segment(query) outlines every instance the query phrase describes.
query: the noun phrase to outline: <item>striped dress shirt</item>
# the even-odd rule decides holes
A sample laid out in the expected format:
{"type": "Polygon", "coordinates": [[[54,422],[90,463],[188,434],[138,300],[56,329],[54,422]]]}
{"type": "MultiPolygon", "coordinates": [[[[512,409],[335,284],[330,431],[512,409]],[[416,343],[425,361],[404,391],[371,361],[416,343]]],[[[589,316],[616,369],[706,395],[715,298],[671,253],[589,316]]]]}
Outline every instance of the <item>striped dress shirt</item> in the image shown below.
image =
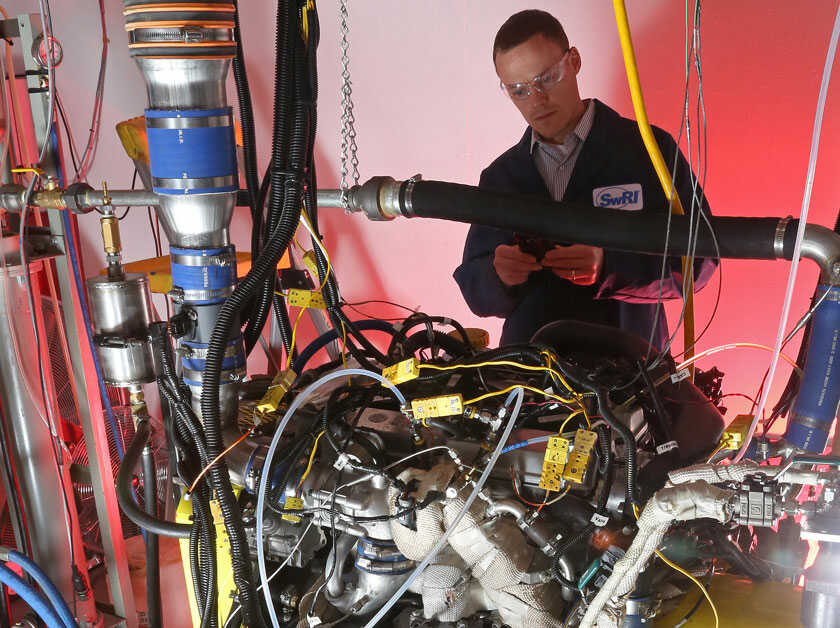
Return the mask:
{"type": "Polygon", "coordinates": [[[556,201],[562,200],[571,177],[582,146],[592,127],[595,111],[594,99],[589,99],[584,113],[574,130],[564,140],[562,144],[553,144],[538,138],[536,132],[532,132],[531,152],[535,165],[543,180],[552,198],[556,201]]]}

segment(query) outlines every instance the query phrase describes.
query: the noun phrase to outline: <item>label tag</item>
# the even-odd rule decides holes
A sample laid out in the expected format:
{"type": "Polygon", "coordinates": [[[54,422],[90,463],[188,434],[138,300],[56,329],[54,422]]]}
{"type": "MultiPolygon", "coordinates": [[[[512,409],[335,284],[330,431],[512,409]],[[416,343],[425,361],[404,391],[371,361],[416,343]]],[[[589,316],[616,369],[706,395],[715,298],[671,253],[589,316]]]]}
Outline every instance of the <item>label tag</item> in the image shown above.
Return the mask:
{"type": "Polygon", "coordinates": [[[670,376],[671,383],[677,383],[688,378],[690,375],[689,369],[683,369],[676,372],[670,376]]]}
{"type": "Polygon", "coordinates": [[[609,517],[600,514],[596,512],[592,516],[590,520],[594,525],[598,527],[602,527],[606,525],[609,521],[609,517]]]}
{"type": "Polygon", "coordinates": [[[656,447],[657,454],[663,454],[678,448],[678,443],[673,440],[662,444],[656,447]]]}
{"type": "Polygon", "coordinates": [[[642,187],[640,183],[630,183],[593,189],[593,202],[594,206],[621,210],[640,210],[644,208],[643,200],[642,187]]]}

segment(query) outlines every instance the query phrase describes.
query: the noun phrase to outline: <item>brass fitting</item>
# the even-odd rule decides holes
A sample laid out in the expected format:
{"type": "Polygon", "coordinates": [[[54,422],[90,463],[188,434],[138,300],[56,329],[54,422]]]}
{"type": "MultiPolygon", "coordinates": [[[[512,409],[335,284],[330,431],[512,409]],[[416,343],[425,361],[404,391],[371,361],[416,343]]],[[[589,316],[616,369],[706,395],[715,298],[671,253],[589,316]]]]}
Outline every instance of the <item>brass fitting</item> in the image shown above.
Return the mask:
{"type": "Polygon", "coordinates": [[[104,247],[104,251],[109,255],[116,255],[121,253],[121,242],[117,216],[112,214],[104,216],[100,219],[104,247]]]}

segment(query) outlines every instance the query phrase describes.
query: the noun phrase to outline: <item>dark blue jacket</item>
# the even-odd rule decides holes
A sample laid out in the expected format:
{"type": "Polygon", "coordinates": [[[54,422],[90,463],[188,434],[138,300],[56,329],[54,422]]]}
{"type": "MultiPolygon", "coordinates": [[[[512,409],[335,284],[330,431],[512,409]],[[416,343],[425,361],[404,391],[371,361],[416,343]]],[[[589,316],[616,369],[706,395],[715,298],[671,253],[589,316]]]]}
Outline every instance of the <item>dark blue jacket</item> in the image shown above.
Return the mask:
{"type": "MultiPolygon", "coordinates": [[[[548,269],[534,272],[524,284],[509,288],[502,283],[492,265],[495,248],[501,244],[514,244],[514,233],[473,224],[467,236],[462,264],[455,270],[454,276],[470,309],[478,316],[493,316],[505,318],[500,345],[526,342],[543,325],[554,320],[571,319],[611,325],[633,332],[647,339],[654,324],[653,346],[661,348],[669,336],[664,314],[656,315],[662,257],[605,250],[603,270],[594,286],[579,286],[557,276],[548,269]]],[[[593,125],[581,149],[563,200],[593,202],[593,190],[610,186],[626,186],[637,182],[642,188],[643,211],[667,211],[668,204],[640,135],[635,121],[622,117],[616,112],[596,99],[593,125]]],[[[531,155],[531,130],[529,126],[519,143],[504,153],[482,172],[478,187],[488,190],[551,198],[531,155]]],[[[661,293],[663,299],[680,298],[682,281],[679,257],[669,257],[661,293]]],[[[680,151],[674,184],[687,213],[691,206],[692,191],[689,165],[680,151]]],[[[655,126],[654,133],[667,165],[672,166],[678,148],[672,136],[655,126]]],[[[695,283],[697,290],[705,285],[714,273],[718,261],[707,259],[695,261],[695,283]]],[[[710,210],[700,187],[696,190],[705,212],[710,210]]]]}

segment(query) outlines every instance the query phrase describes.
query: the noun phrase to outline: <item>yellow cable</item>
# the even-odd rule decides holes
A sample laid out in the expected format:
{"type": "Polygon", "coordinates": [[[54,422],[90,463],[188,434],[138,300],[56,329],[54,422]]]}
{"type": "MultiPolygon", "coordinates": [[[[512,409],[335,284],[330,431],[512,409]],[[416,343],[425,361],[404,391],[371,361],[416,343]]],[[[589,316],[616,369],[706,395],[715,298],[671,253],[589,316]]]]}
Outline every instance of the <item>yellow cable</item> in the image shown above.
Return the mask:
{"type": "Polygon", "coordinates": [[[306,308],[300,308],[299,314],[293,327],[289,351],[287,353],[287,357],[285,367],[287,371],[291,366],[292,357],[294,350],[298,325],[306,308]]]}
{"type": "Polygon", "coordinates": [[[570,403],[574,400],[565,400],[558,396],[534,387],[520,384],[514,384],[502,390],[486,393],[477,397],[463,401],[463,405],[470,405],[489,398],[505,394],[519,388],[540,394],[552,399],[566,403],[570,403]]]}
{"type": "Polygon", "coordinates": [[[327,269],[324,277],[317,291],[321,292],[332,270],[332,266],[330,258],[326,248],[318,237],[315,236],[315,232],[312,226],[305,209],[301,208],[301,220],[304,221],[306,227],[321,250],[327,262],[327,269]]]}
{"type": "Polygon", "coordinates": [[[711,453],[706,462],[706,464],[710,464],[716,455],[721,452],[724,448],[724,443],[720,443],[717,448],[711,453]]]}
{"type": "MultiPolygon", "coordinates": [[[[576,393],[565,381],[557,371],[549,367],[543,366],[532,366],[506,360],[499,360],[497,361],[489,361],[473,364],[460,364],[443,366],[428,364],[421,364],[417,366],[422,369],[424,368],[441,371],[464,369],[478,368],[486,366],[509,366],[526,370],[548,372],[555,376],[569,388],[570,392],[576,393]]],[[[549,397],[562,401],[564,403],[572,403],[578,401],[578,398],[566,399],[545,393],[549,397]]]]}
{"type": "Polygon", "coordinates": [[[588,427],[591,427],[591,423],[588,417],[583,408],[581,408],[571,413],[563,422],[560,427],[558,431],[559,434],[562,434],[566,425],[568,424],[570,420],[579,415],[583,414],[586,421],[588,427]]]}
{"type": "Polygon", "coordinates": [[[322,430],[318,435],[315,440],[308,462],[307,466],[299,481],[297,485],[297,491],[299,491],[303,483],[308,476],[312,468],[318,445],[320,439],[324,435],[325,431],[322,430]]]}
{"type": "Polygon", "coordinates": [[[711,607],[715,620],[715,628],[719,628],[719,618],[717,609],[709,593],[704,585],[693,575],[668,559],[657,549],[655,552],[658,557],[668,566],[690,579],[701,591],[711,607]]]}
{"type": "MultiPolygon", "coordinates": [[[[675,190],[670,173],[652,131],[646,112],[624,0],[613,0],[614,11],[625,65],[628,83],[639,130],[665,195],[669,202],[673,214],[684,215],[684,210],[678,195],[675,190]]],[[[687,259],[682,257],[682,275],[687,279],[686,302],[684,321],[684,333],[685,355],[689,358],[693,356],[694,334],[693,268],[689,268],[687,259]]],[[[690,371],[693,379],[693,367],[690,371]]]]}
{"type": "MultiPolygon", "coordinates": [[[[719,628],[719,618],[717,609],[711,597],[706,588],[698,579],[678,565],[668,559],[657,549],[655,549],[655,554],[667,565],[676,571],[689,578],[701,591],[711,607],[715,620],[715,628],[719,628]]],[[[633,503],[633,511],[637,521],[639,518],[639,511],[637,506],[633,503]]]]}

